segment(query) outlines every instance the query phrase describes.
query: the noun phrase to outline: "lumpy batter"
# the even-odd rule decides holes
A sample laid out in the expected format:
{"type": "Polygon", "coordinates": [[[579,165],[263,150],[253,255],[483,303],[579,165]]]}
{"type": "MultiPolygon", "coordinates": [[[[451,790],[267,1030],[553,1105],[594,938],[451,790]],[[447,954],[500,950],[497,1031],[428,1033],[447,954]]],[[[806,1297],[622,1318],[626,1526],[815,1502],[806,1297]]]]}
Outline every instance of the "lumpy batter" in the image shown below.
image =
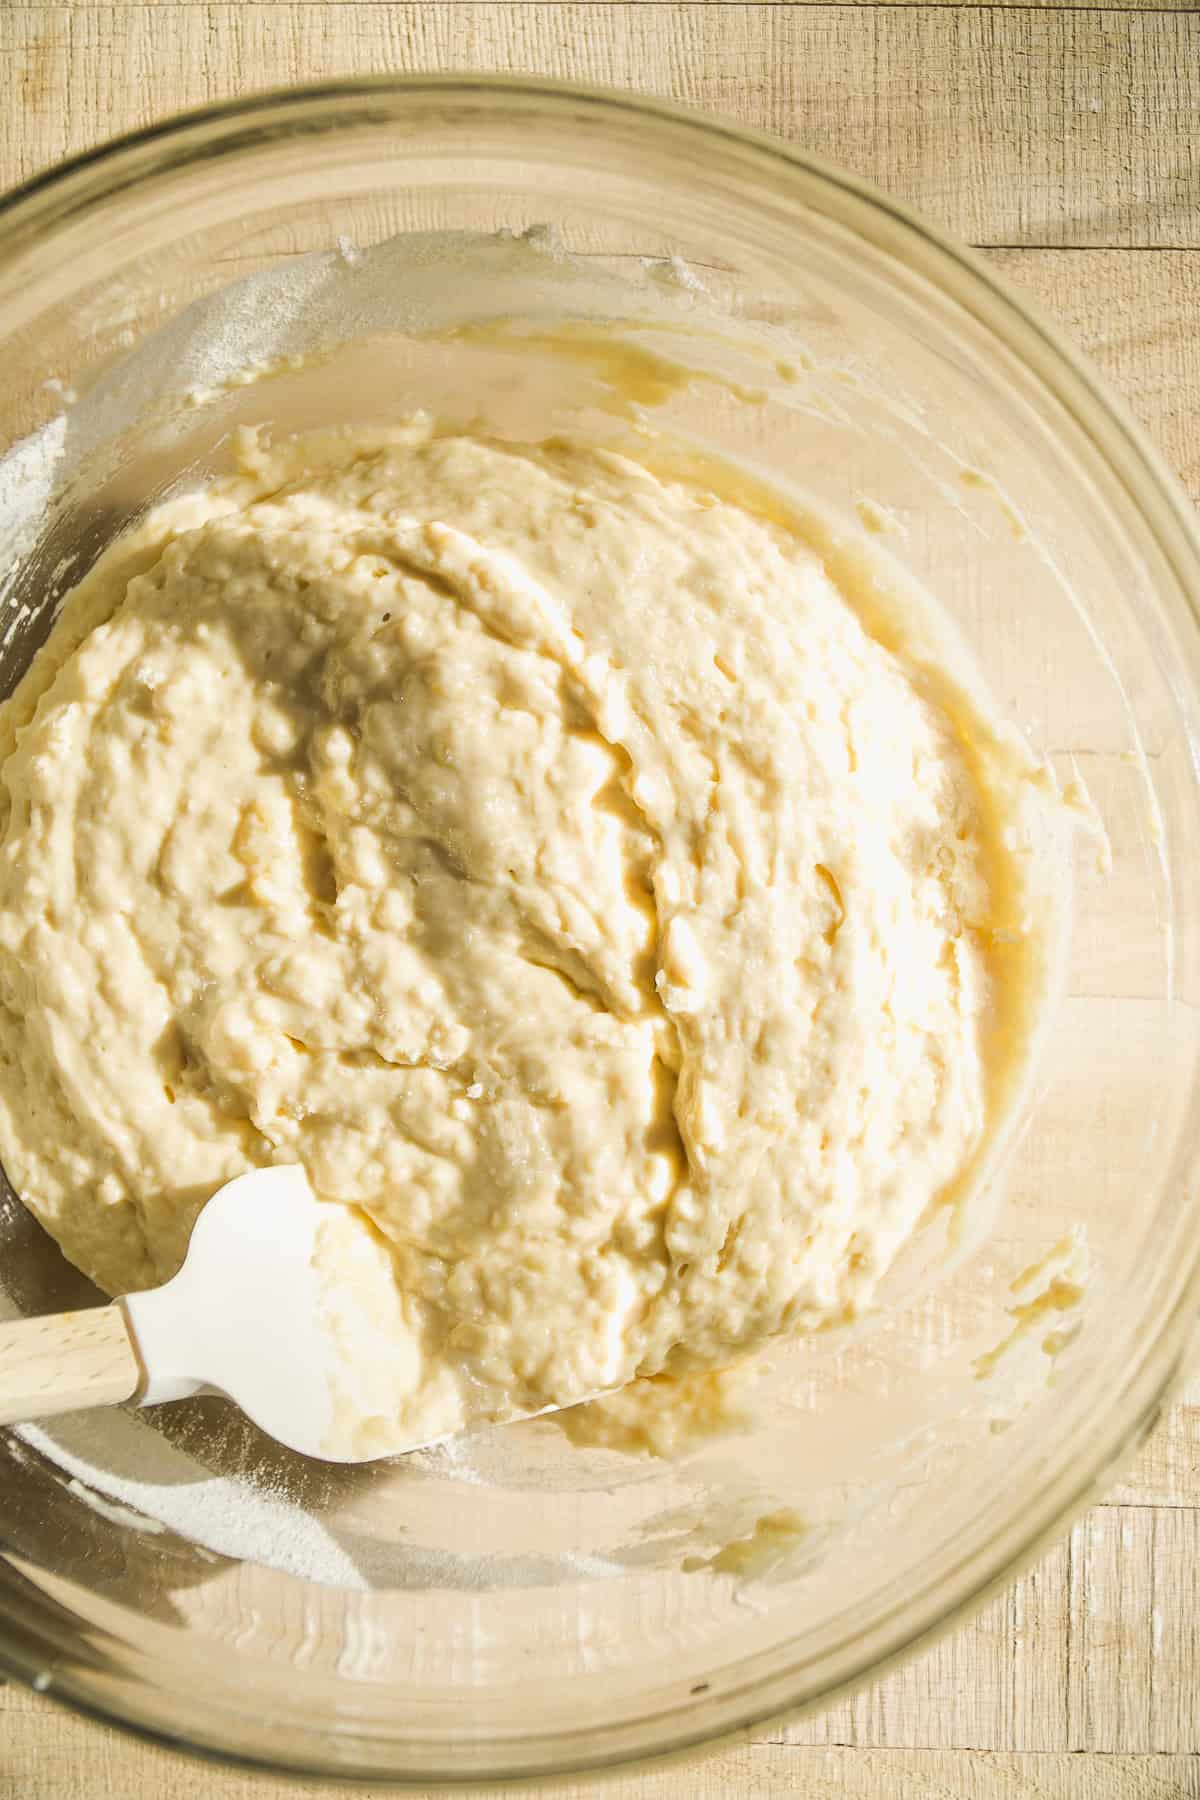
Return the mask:
{"type": "Polygon", "coordinates": [[[0,875],[0,1154],[14,1185],[73,1261],[112,1293],[160,1282],[181,1263],[195,1213],[220,1183],[258,1163],[301,1161],[320,1197],[341,1204],[344,1326],[353,1336],[357,1290],[381,1346],[403,1334],[406,1353],[366,1410],[435,1428],[573,1401],[641,1374],[718,1364],[776,1334],[855,1316],[928,1211],[972,1169],[995,1114],[993,1036],[1020,959],[1021,870],[962,696],[936,686],[872,634],[862,593],[787,524],[611,453],[557,442],[532,449],[447,434],[420,419],[400,431],[242,444],[240,471],[198,495],[162,505],[84,579],[3,718],[0,875]]]}

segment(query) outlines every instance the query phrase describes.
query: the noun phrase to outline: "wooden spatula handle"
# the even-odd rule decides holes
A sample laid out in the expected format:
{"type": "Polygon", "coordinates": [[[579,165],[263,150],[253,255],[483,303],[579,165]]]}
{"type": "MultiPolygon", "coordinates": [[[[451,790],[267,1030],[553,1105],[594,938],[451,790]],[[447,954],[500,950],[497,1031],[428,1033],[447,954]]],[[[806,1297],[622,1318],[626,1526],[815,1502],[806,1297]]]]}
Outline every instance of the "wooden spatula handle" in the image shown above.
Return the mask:
{"type": "Polygon", "coordinates": [[[0,1424],[12,1424],[82,1408],[113,1404],[132,1398],[142,1384],[142,1371],[119,1305],[0,1323],[0,1424]]]}

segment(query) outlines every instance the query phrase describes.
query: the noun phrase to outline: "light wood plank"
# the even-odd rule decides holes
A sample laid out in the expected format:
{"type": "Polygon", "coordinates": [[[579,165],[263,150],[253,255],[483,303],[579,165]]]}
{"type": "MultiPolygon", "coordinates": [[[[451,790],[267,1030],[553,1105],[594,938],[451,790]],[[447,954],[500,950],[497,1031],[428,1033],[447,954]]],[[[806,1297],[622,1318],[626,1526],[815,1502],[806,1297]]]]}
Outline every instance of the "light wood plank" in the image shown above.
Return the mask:
{"type": "Polygon", "coordinates": [[[190,4],[0,8],[0,61],[17,102],[0,114],[0,163],[12,175],[25,175],[70,151],[169,112],[232,92],[347,73],[442,69],[532,71],[666,95],[772,131],[873,179],[960,236],[980,244],[1127,246],[1200,244],[1195,198],[1200,174],[1200,14],[940,7],[679,5],[518,3],[384,4],[364,0],[347,6],[190,4]]]}
{"type": "MultiPolygon", "coordinates": [[[[935,6],[967,5],[990,9],[1051,10],[1077,6],[1079,0],[839,0],[843,5],[911,7],[915,4],[935,6]]],[[[1087,9],[1120,12],[1138,11],[1165,12],[1195,10],[1194,0],[1099,0],[1098,4],[1087,9]]],[[[68,0],[73,10],[86,10],[97,4],[112,4],[116,8],[132,9],[155,3],[155,0],[68,0]]],[[[750,0],[753,4],[782,6],[822,4],[827,0],[750,0]]],[[[376,0],[323,0],[331,7],[371,4],[376,0]]],[[[292,0],[245,0],[249,4],[270,7],[290,4],[292,0]]],[[[679,0],[629,0],[634,4],[674,6],[679,0]]],[[[205,5],[210,0],[178,0],[182,4],[205,5]]],[[[696,4],[720,4],[723,0],[696,0],[696,4]]],[[[443,0],[447,4],[466,4],[471,0],[443,0]]],[[[531,3],[550,3],[550,0],[531,0],[531,3]]]]}
{"type": "MultiPolygon", "coordinates": [[[[1200,252],[1139,252],[992,250],[985,253],[988,264],[1028,293],[1074,344],[1089,355],[1149,432],[1196,502],[1200,503],[1200,333],[1200,252]]],[[[1196,216],[1200,217],[1200,183],[1196,216]]]]}
{"type": "Polygon", "coordinates": [[[1068,1702],[1070,1748],[1132,1751],[1200,1744],[1200,1511],[1196,1509],[1137,1509],[1113,1507],[1095,1509],[1071,1536],[1068,1702]]]}
{"type": "Polygon", "coordinates": [[[1001,1748],[1011,1752],[1064,1752],[1071,1748],[1067,1719],[1070,1543],[1056,1545],[1036,1568],[990,1602],[978,1615],[917,1657],[819,1715],[780,1725],[768,1733],[772,1741],[811,1745],[972,1750],[1001,1748]]]}
{"type": "Polygon", "coordinates": [[[1195,1507],[1200,1496],[1200,1377],[1193,1381],[1177,1403],[1167,1408],[1161,1421],[1136,1458],[1105,1498],[1108,1505],[1146,1505],[1195,1507]]]}
{"type": "Polygon", "coordinates": [[[1027,1753],[1079,1751],[1127,1752],[1200,1747],[1200,1509],[1109,1506],[1094,1508],[1036,1569],[989,1603],[976,1618],[885,1678],[816,1717],[788,1724],[772,1736],[789,1743],[975,1750],[996,1747],[1027,1753]]]}
{"type": "MultiPolygon", "coordinates": [[[[467,1800],[487,1794],[501,1800],[610,1800],[812,1800],[1179,1800],[1200,1794],[1200,1757],[1181,1755],[1086,1757],[831,1748],[742,1745],[645,1772],[616,1775],[602,1781],[571,1781],[551,1787],[472,1788],[457,1790],[467,1800]]],[[[0,1706],[0,1800],[161,1800],[325,1800],[362,1791],[324,1783],[286,1783],[202,1764],[138,1743],[39,1701],[32,1711],[16,1713],[6,1704],[0,1706]]],[[[412,1800],[436,1800],[430,1790],[405,1790],[412,1800]]]]}

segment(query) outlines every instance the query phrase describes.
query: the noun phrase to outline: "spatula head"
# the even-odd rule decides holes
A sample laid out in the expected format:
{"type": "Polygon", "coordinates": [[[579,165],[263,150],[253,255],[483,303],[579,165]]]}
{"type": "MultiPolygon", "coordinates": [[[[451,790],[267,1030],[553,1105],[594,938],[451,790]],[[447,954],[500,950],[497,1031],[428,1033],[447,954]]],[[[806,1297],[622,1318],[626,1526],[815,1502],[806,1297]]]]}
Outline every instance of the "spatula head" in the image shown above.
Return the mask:
{"type": "Polygon", "coordinates": [[[123,1304],[148,1376],[143,1404],[180,1398],[208,1386],[229,1395],[267,1434],[301,1453],[328,1459],[333,1408],[331,1386],[336,1350],[322,1312],[320,1280],[313,1261],[321,1208],[300,1165],[262,1169],[233,1180],[217,1192],[197,1218],[183,1269],[161,1288],[126,1297],[123,1304]]]}
{"type": "Polygon", "coordinates": [[[121,1302],[147,1377],[140,1399],[143,1405],[175,1400],[212,1387],[235,1401],[259,1427],[286,1446],[322,1460],[347,1463],[378,1460],[438,1442],[473,1424],[530,1418],[555,1408],[523,1409],[445,1363],[427,1363],[406,1296],[396,1290],[391,1263],[353,1210],[318,1201],[301,1166],[290,1164],[251,1172],[220,1188],[196,1219],[185,1263],[177,1275],[160,1288],[128,1296],[121,1302]]]}

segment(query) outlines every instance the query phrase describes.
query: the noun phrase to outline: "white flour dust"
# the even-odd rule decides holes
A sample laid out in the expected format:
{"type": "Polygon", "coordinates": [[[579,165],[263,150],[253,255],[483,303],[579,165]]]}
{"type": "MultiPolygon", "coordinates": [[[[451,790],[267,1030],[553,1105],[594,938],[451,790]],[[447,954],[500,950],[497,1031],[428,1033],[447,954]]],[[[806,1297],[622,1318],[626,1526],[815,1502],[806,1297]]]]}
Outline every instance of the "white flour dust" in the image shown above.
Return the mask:
{"type": "Polygon", "coordinates": [[[70,1476],[67,1486],[107,1519],[146,1532],[170,1530],[204,1548],[231,1559],[259,1563],[312,1582],[362,1590],[369,1585],[351,1559],[307,1510],[278,1492],[242,1479],[215,1476],[132,1415],[110,1410],[102,1414],[67,1416],[50,1429],[33,1425],[18,1427],[17,1438],[70,1476]],[[138,1469],[138,1477],[113,1472],[126,1467],[138,1469]]]}

